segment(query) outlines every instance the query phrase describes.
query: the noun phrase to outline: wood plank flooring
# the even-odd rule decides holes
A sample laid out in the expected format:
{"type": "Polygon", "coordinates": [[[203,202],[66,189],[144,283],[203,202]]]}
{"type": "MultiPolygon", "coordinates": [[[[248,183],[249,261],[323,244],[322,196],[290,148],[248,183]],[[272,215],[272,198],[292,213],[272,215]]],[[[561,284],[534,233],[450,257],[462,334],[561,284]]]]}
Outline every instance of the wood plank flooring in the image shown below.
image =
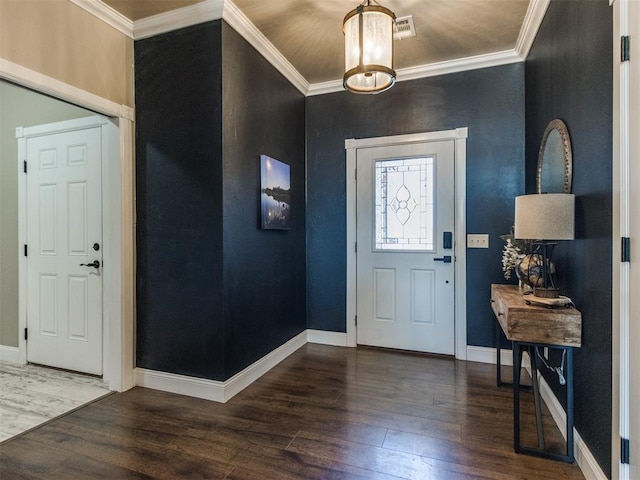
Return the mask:
{"type": "MultiPolygon", "coordinates": [[[[0,479],[225,479],[229,480],[424,479],[583,479],[579,467],[512,453],[512,399],[510,389],[495,387],[495,366],[367,348],[351,349],[307,344],[226,404],[222,404],[143,388],[106,397],[0,446],[0,479]]],[[[524,394],[523,411],[524,440],[535,443],[535,424],[530,394],[524,394]]],[[[549,443],[559,446],[562,439],[548,415],[544,422],[549,443]]]]}

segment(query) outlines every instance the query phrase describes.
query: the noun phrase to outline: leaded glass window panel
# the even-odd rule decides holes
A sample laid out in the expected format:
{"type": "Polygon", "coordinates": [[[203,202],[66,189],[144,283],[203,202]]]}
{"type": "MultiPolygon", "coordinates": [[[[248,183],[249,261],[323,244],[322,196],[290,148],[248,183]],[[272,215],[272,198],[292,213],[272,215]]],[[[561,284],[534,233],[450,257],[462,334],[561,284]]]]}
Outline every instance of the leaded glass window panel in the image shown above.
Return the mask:
{"type": "Polygon", "coordinates": [[[375,166],[375,250],[434,251],[434,177],[435,159],[431,157],[422,157],[386,160],[376,160],[375,166]]]}

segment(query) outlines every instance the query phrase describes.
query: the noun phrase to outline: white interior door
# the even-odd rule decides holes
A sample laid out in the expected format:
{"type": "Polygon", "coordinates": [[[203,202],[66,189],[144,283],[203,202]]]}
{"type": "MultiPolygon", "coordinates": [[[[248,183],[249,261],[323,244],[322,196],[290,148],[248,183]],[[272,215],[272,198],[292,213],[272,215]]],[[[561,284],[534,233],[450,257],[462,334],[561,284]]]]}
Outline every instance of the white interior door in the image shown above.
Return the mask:
{"type": "Polygon", "coordinates": [[[72,129],[74,121],[25,129],[26,145],[26,237],[27,295],[26,310],[28,335],[27,346],[27,358],[29,362],[100,375],[102,370],[102,215],[101,172],[102,143],[100,126],[84,127],[86,120],[78,120],[78,129],[72,129]],[[65,131],[59,131],[63,124],[65,131]]]}
{"type": "Polygon", "coordinates": [[[359,344],[452,355],[455,349],[454,308],[455,304],[454,265],[454,198],[454,140],[357,149],[357,340],[359,344]]]}

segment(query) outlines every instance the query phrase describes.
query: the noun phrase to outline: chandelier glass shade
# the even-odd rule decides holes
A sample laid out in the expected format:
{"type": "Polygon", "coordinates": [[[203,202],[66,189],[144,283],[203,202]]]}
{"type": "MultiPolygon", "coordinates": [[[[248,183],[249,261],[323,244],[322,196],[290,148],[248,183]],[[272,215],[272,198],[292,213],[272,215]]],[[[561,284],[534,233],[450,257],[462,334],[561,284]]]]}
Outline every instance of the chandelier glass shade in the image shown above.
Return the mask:
{"type": "Polygon", "coordinates": [[[343,32],[345,36],[345,73],[343,79],[343,84],[346,89],[355,93],[379,93],[392,87],[395,83],[396,73],[393,68],[393,30],[395,19],[394,13],[388,9],[379,5],[373,5],[367,0],[366,4],[361,4],[345,16],[343,23],[343,32]]]}

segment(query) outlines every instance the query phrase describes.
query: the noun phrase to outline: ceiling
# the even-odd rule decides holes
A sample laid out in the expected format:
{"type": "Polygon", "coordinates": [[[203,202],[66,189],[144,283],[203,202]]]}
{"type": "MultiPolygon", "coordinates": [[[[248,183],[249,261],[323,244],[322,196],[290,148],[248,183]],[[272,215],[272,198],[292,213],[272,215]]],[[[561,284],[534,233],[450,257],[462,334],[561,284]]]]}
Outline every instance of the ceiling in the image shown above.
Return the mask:
{"type": "MultiPolygon", "coordinates": [[[[515,50],[530,0],[381,0],[381,4],[390,9],[399,17],[412,14],[417,36],[395,41],[395,70],[456,60],[464,58],[515,50]]],[[[345,14],[359,4],[359,0],[232,0],[240,10],[310,84],[332,81],[342,78],[344,61],[342,23],[345,14]]],[[[202,0],[101,0],[133,22],[155,15],[198,3],[202,0]]]]}

